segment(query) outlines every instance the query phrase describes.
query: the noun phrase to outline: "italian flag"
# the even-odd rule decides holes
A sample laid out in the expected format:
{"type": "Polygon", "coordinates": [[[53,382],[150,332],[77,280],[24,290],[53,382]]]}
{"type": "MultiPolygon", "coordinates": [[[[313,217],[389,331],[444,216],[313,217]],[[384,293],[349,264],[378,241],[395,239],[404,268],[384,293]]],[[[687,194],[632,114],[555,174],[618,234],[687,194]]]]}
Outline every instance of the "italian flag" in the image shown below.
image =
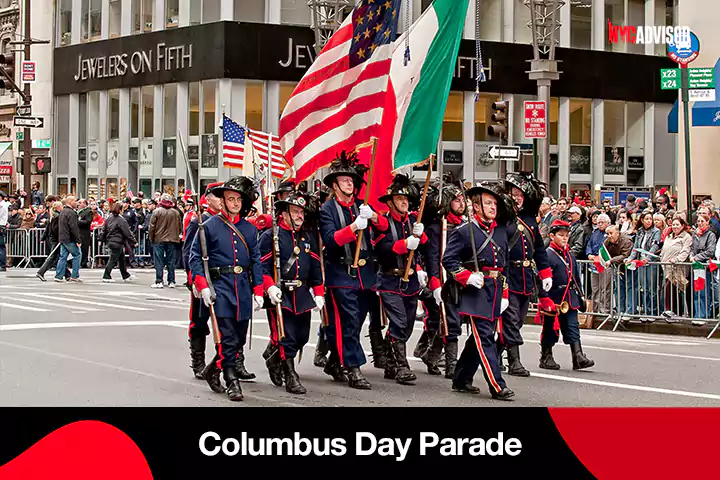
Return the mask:
{"type": "Polygon", "coordinates": [[[468,7],[468,0],[436,0],[408,30],[395,41],[378,148],[378,158],[391,160],[392,170],[423,163],[432,154],[436,154],[438,142],[457,58],[468,7]],[[410,61],[405,65],[406,37],[410,37],[410,61]]]}
{"type": "Polygon", "coordinates": [[[599,252],[594,261],[595,267],[599,273],[603,273],[606,269],[610,262],[611,257],[604,244],[600,246],[599,252]]]}
{"type": "Polygon", "coordinates": [[[694,291],[700,291],[704,290],[706,281],[706,267],[702,263],[695,261],[692,266],[693,270],[693,275],[694,291]]]}

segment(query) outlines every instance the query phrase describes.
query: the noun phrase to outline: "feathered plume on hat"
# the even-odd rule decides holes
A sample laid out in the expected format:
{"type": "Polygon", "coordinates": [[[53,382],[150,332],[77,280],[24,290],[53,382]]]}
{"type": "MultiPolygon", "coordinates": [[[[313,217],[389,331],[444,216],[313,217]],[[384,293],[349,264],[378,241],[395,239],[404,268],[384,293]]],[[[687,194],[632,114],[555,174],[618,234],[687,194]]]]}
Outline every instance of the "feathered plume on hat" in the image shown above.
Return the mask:
{"type": "Polygon", "coordinates": [[[330,164],[328,173],[324,178],[322,183],[331,188],[334,181],[337,176],[350,176],[354,178],[355,182],[355,186],[358,190],[365,181],[364,176],[368,169],[367,167],[359,163],[356,152],[347,152],[343,150],[338,155],[330,164]]]}
{"type": "Polygon", "coordinates": [[[384,203],[390,201],[394,195],[403,195],[408,197],[410,210],[417,210],[420,196],[420,189],[417,183],[413,179],[406,175],[402,174],[396,174],[393,179],[390,185],[386,190],[386,194],[379,197],[378,201],[384,203]]]}
{"type": "Polygon", "coordinates": [[[533,173],[529,172],[511,172],[506,174],[505,181],[505,189],[509,195],[512,187],[518,188],[523,193],[524,199],[522,209],[517,213],[535,216],[538,214],[540,206],[544,197],[548,196],[547,189],[547,185],[534,177],[533,173]]]}

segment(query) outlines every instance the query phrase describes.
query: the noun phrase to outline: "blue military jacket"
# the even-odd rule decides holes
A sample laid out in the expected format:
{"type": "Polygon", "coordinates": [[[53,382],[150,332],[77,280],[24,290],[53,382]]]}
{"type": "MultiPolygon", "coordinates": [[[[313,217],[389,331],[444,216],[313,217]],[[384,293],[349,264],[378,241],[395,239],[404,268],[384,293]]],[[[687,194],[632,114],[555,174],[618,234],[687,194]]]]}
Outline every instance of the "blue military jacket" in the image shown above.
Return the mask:
{"type": "MultiPolygon", "coordinates": [[[[315,293],[322,296],[322,275],[318,251],[317,242],[312,234],[306,231],[294,232],[281,221],[278,230],[278,239],[280,254],[280,268],[278,272],[282,280],[301,281],[302,285],[291,290],[287,285],[282,287],[283,294],[282,307],[295,314],[305,313],[315,307],[314,298],[315,293]],[[300,251],[289,270],[285,272],[288,261],[293,253],[296,244],[300,251]],[[315,291],[311,292],[311,286],[315,291]]],[[[274,277],[273,254],[273,233],[271,228],[263,232],[260,237],[260,249],[263,271],[265,290],[275,284],[274,277]]]]}
{"type": "Polygon", "coordinates": [[[549,292],[546,292],[541,289],[539,295],[542,299],[548,297],[557,305],[561,304],[563,301],[567,301],[572,309],[577,310],[580,305],[580,297],[577,290],[581,287],[579,271],[577,262],[574,256],[567,247],[563,251],[553,243],[551,243],[547,250],[547,255],[552,272],[553,284],[549,292]]]}
{"type": "Polygon", "coordinates": [[[505,225],[478,223],[477,216],[472,223],[467,223],[457,227],[449,239],[446,250],[442,259],[442,264],[445,268],[464,288],[461,295],[459,307],[460,314],[467,315],[493,321],[501,317],[500,307],[504,286],[503,275],[506,271],[506,263],[505,254],[508,243],[507,229],[505,225]],[[467,285],[467,280],[474,269],[472,244],[470,242],[470,228],[474,229],[474,237],[480,269],[485,276],[484,286],[481,290],[467,285]],[[491,231],[493,239],[480,251],[491,231]],[[498,278],[491,278],[492,272],[498,272],[498,278]]]}
{"type": "Polygon", "coordinates": [[[418,254],[424,254],[428,238],[424,232],[420,240],[421,245],[413,256],[413,260],[411,265],[412,273],[408,278],[408,282],[403,282],[402,277],[406,267],[409,252],[404,240],[412,235],[413,226],[416,221],[416,216],[408,214],[402,216],[388,212],[382,216],[388,220],[388,229],[383,233],[378,235],[375,241],[375,248],[378,256],[379,270],[377,274],[377,280],[376,291],[389,292],[405,295],[415,295],[421,290],[416,271],[418,267],[418,254]],[[395,272],[402,272],[398,276],[395,272]]]}
{"type": "MultiPolygon", "coordinates": [[[[244,238],[240,238],[218,215],[209,219],[205,225],[209,267],[242,267],[242,273],[226,273],[213,280],[216,293],[215,312],[217,317],[233,318],[244,321],[252,317],[253,304],[252,295],[262,296],[262,286],[263,282],[260,252],[258,246],[257,229],[245,219],[235,216],[234,225],[244,238]]],[[[203,268],[199,237],[196,235],[193,241],[190,257],[190,267],[196,288],[200,291],[208,285],[203,268]]]]}
{"type": "Polygon", "coordinates": [[[521,215],[508,225],[508,238],[510,242],[517,234],[517,239],[508,253],[508,283],[511,294],[532,295],[535,278],[532,262],[534,261],[540,279],[550,278],[551,274],[548,262],[548,256],[535,217],[528,215],[521,215]]]}
{"type": "MultiPolygon", "coordinates": [[[[183,249],[183,258],[186,269],[186,273],[190,275],[190,265],[189,261],[192,248],[193,241],[198,231],[198,221],[196,216],[189,223],[186,229],[184,238],[183,249]]],[[[206,222],[212,215],[206,211],[202,214],[203,222],[206,222]]],[[[188,277],[189,282],[193,280],[188,277]]]]}
{"type": "Polygon", "coordinates": [[[341,287],[368,290],[376,284],[376,273],[373,258],[373,251],[371,230],[378,232],[384,232],[387,228],[385,216],[379,216],[377,226],[369,220],[368,228],[363,231],[363,247],[361,251],[359,264],[365,264],[359,267],[359,274],[354,277],[349,276],[349,269],[353,263],[356,246],[357,233],[351,233],[350,226],[359,214],[359,206],[363,203],[355,198],[350,204],[346,205],[332,197],[324,203],[320,210],[319,219],[319,228],[325,248],[325,287],[341,287]]]}
{"type": "MultiPolygon", "coordinates": [[[[441,260],[440,255],[442,239],[442,228],[441,219],[426,226],[425,230],[428,240],[426,248],[423,257],[423,264],[428,275],[428,288],[432,291],[442,286],[440,271],[441,267],[441,260]]],[[[446,245],[451,235],[463,221],[463,219],[454,215],[448,215],[447,222],[446,245]]],[[[446,282],[452,279],[446,277],[446,282]]]]}

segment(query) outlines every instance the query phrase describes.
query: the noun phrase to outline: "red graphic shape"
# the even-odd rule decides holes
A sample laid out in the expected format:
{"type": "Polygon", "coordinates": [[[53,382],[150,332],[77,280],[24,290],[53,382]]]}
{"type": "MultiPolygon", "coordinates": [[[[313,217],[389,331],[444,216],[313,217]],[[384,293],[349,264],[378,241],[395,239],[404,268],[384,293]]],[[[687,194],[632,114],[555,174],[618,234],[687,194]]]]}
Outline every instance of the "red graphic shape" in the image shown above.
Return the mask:
{"type": "Polygon", "coordinates": [[[38,170],[43,170],[44,168],[44,161],[42,160],[37,160],[37,166],[38,170]]]}
{"type": "Polygon", "coordinates": [[[0,468],[0,477],[4,480],[50,479],[57,480],[96,480],[100,478],[104,480],[123,480],[128,479],[139,480],[152,479],[151,471],[143,454],[133,440],[120,430],[108,424],[95,421],[81,421],[61,427],[43,438],[19,456],[0,468]]]}
{"type": "Polygon", "coordinates": [[[675,409],[671,408],[623,409],[609,408],[553,409],[549,411],[560,433],[568,446],[589,471],[600,480],[611,479],[615,480],[644,478],[661,479],[700,478],[717,478],[717,467],[711,459],[702,460],[697,456],[705,447],[715,444],[720,426],[720,409],[675,409]]]}

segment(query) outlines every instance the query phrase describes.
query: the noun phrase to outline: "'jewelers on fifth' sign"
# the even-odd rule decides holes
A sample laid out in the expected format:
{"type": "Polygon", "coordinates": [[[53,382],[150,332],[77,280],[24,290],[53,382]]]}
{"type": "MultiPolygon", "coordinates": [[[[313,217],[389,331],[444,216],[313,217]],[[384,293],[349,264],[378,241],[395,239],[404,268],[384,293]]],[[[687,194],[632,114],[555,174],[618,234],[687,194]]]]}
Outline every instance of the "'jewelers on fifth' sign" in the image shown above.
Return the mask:
{"type": "Polygon", "coordinates": [[[186,45],[168,46],[164,43],[158,43],[155,50],[136,51],[131,54],[127,53],[98,57],[83,58],[82,55],[78,55],[78,70],[74,78],[76,82],[95,79],[123,76],[129,71],[136,75],[153,71],[154,66],[156,71],[162,71],[179,70],[192,67],[192,44],[186,45]],[[153,59],[153,52],[156,52],[155,61],[153,59]]]}

